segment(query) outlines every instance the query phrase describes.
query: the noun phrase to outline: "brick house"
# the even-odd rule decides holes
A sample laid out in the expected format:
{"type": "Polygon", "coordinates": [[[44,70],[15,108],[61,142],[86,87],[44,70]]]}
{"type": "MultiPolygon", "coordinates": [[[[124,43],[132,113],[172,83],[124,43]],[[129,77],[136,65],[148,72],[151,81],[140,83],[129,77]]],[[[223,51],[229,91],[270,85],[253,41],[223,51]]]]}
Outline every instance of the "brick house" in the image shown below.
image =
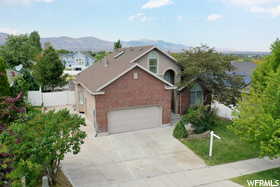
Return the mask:
{"type": "Polygon", "coordinates": [[[84,112],[87,118],[94,127],[97,133],[107,133],[111,134],[170,125],[171,119],[171,113],[184,114],[190,105],[205,103],[205,96],[208,92],[198,80],[192,88],[177,88],[176,86],[181,80],[181,68],[176,59],[165,52],[153,46],[144,46],[142,47],[133,47],[116,50],[101,61],[96,63],[79,74],[75,82],[76,104],[76,109],[80,112],[84,112]]]}

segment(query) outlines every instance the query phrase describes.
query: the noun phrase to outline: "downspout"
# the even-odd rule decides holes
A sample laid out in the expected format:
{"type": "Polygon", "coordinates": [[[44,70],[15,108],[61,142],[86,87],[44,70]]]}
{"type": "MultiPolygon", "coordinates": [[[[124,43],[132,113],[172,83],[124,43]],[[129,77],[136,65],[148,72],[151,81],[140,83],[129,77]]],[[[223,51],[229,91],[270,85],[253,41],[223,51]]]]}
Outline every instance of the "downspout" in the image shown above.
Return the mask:
{"type": "Polygon", "coordinates": [[[179,115],[181,115],[181,93],[179,91],[179,115]]]}

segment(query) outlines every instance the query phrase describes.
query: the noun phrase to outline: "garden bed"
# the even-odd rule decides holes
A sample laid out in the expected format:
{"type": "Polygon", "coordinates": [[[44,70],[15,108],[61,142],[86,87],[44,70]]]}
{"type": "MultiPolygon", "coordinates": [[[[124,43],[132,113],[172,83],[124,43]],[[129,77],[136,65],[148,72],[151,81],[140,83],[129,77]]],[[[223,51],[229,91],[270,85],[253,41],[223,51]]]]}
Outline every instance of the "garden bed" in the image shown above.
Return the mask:
{"type": "Polygon", "coordinates": [[[241,139],[230,131],[228,127],[232,122],[228,120],[223,119],[219,119],[216,126],[213,130],[218,135],[223,139],[220,140],[214,139],[213,155],[210,159],[208,155],[209,151],[209,137],[196,139],[184,139],[180,141],[187,146],[198,155],[209,165],[214,165],[226,163],[253,158],[258,157],[258,147],[254,144],[250,144],[241,140],[241,139]]]}

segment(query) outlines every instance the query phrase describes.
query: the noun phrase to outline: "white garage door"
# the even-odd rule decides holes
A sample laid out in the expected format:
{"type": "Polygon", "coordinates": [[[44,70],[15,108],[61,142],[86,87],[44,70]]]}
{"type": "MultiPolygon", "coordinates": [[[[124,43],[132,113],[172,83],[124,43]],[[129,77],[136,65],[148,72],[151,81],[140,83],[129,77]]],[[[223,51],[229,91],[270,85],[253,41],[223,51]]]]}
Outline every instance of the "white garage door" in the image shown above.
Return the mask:
{"type": "Polygon", "coordinates": [[[144,129],[159,127],[162,125],[162,109],[159,107],[154,106],[156,107],[146,107],[131,109],[127,109],[109,112],[108,117],[108,129],[110,134],[123,132],[134,131],[144,129]]]}

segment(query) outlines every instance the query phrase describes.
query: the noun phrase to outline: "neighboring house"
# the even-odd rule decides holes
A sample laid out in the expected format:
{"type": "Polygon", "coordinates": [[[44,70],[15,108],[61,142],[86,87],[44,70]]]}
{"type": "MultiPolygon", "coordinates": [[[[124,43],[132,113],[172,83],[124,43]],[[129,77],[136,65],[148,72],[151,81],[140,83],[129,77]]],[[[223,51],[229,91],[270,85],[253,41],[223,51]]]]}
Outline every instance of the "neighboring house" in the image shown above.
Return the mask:
{"type": "Polygon", "coordinates": [[[234,74],[243,76],[244,78],[244,80],[247,87],[251,82],[251,76],[254,70],[256,69],[257,65],[255,63],[251,62],[234,62],[236,61],[232,62],[232,64],[235,68],[235,70],[233,72],[234,74]]]}
{"type": "Polygon", "coordinates": [[[67,69],[75,71],[81,71],[87,68],[92,65],[95,61],[95,58],[92,57],[85,53],[79,52],[74,52],[72,53],[60,55],[60,58],[64,64],[66,68],[67,69]]]}
{"type": "Polygon", "coordinates": [[[192,88],[177,89],[175,85],[181,81],[181,66],[179,66],[175,58],[154,46],[145,46],[143,47],[133,47],[120,49],[110,54],[98,63],[96,63],[82,72],[77,76],[75,84],[76,96],[76,109],[80,112],[84,112],[90,123],[94,126],[97,133],[107,133],[111,134],[150,128],[159,127],[171,124],[171,113],[183,114],[189,106],[205,102],[206,91],[200,81],[196,82],[192,88]]]}

